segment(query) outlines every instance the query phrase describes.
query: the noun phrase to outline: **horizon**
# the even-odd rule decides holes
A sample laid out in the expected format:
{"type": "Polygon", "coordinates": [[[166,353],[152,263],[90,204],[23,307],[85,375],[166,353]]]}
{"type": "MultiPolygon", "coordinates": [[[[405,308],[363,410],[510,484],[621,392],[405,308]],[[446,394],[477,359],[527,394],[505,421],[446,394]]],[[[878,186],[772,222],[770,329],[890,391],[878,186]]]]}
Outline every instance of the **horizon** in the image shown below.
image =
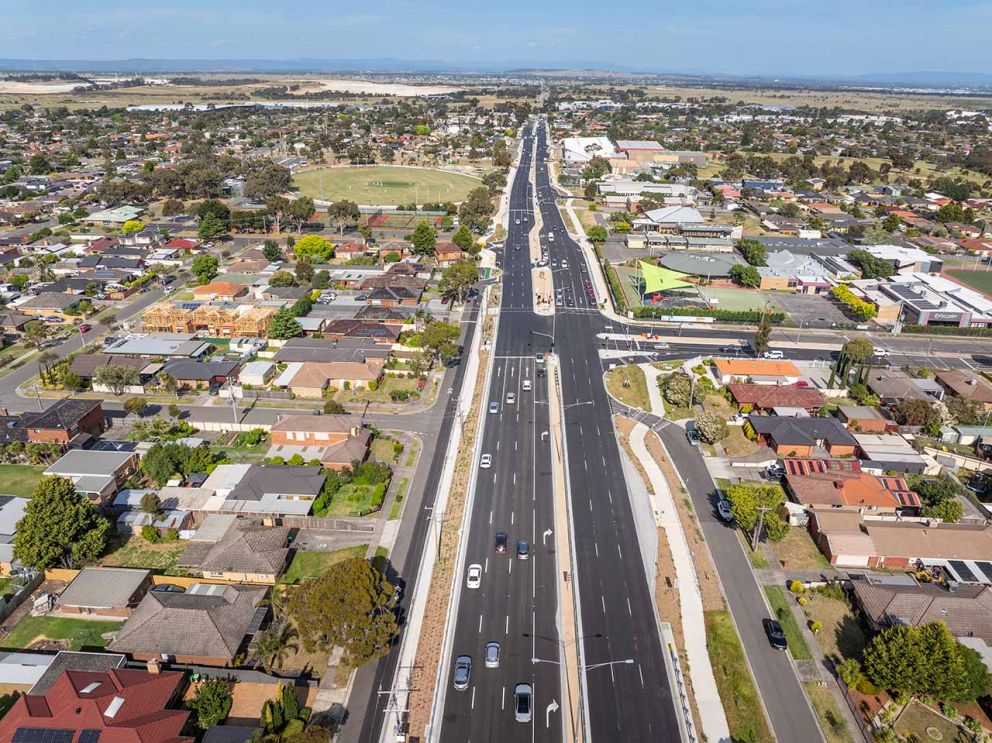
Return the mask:
{"type": "Polygon", "coordinates": [[[408,0],[386,0],[373,11],[356,11],[338,0],[323,4],[301,0],[290,13],[255,2],[213,1],[208,8],[191,0],[172,0],[166,8],[146,2],[50,0],[41,7],[27,0],[9,0],[0,14],[5,31],[4,62],[40,63],[201,62],[255,61],[276,64],[301,60],[394,61],[424,69],[436,64],[440,71],[508,71],[516,69],[584,69],[635,73],[823,80],[939,73],[951,77],[985,76],[984,31],[992,17],[992,0],[956,0],[942,4],[939,15],[920,0],[882,0],[867,7],[849,0],[785,6],[778,0],[702,0],[691,7],[656,9],[632,0],[579,9],[560,0],[549,0],[536,7],[512,0],[495,9],[480,3],[457,5],[441,0],[414,4],[408,0]],[[948,59],[947,48],[955,49],[954,60],[948,59]]]}

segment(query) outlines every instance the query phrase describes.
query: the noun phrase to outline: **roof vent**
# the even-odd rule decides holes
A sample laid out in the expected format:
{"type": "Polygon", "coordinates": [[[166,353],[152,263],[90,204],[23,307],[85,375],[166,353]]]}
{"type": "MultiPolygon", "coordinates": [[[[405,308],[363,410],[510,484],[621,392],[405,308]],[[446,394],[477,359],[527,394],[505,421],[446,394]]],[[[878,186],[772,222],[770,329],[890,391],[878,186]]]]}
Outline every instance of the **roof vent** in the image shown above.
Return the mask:
{"type": "Polygon", "coordinates": [[[110,718],[114,718],[124,704],[125,700],[123,697],[115,696],[110,703],[104,713],[104,716],[110,718]]]}

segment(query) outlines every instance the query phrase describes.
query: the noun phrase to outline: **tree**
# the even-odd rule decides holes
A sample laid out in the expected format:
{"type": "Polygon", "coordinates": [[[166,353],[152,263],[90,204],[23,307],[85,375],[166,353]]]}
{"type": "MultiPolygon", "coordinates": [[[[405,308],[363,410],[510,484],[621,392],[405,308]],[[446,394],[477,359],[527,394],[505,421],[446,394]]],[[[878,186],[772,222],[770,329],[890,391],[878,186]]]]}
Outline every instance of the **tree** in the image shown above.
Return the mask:
{"type": "Polygon", "coordinates": [[[421,221],[417,225],[410,239],[412,246],[412,251],[415,255],[422,256],[431,256],[436,255],[437,230],[425,221],[421,221]]]}
{"type": "Polygon", "coordinates": [[[282,307],[271,318],[268,331],[268,338],[273,339],[282,340],[300,336],[303,332],[292,311],[289,307],[282,307]]]}
{"type": "Polygon", "coordinates": [[[53,567],[71,568],[89,563],[96,559],[105,549],[110,532],[110,523],[102,517],[85,497],[77,492],[71,480],[60,476],[43,477],[35,488],[22,519],[18,522],[14,542],[14,557],[37,571],[53,567]]]}
{"type": "Polygon", "coordinates": [[[185,206],[181,200],[170,198],[164,201],[162,205],[162,217],[180,215],[185,212],[185,206]]]}
{"type": "Polygon", "coordinates": [[[703,442],[709,444],[714,444],[724,439],[728,433],[728,429],[726,421],[722,416],[715,412],[710,411],[702,414],[695,419],[695,428],[703,442]]]}
{"type": "Polygon", "coordinates": [[[349,412],[341,403],[332,399],[330,399],[324,402],[323,412],[326,414],[339,415],[347,415],[349,412]]]}
{"type": "Polygon", "coordinates": [[[48,337],[48,327],[41,320],[31,320],[26,323],[22,332],[22,337],[25,342],[37,348],[41,346],[48,337]]]}
{"type": "Polygon", "coordinates": [[[736,264],[730,268],[730,276],[743,286],[750,287],[760,287],[761,279],[758,269],[751,265],[736,264]]]}
{"type": "Polygon", "coordinates": [[[217,217],[212,215],[208,215],[200,220],[198,228],[198,236],[202,239],[211,239],[219,237],[225,234],[228,230],[228,225],[217,217]]]}
{"type": "Polygon", "coordinates": [[[222,202],[215,199],[207,199],[198,204],[192,213],[201,220],[209,216],[215,217],[226,225],[230,219],[230,208],[222,202]]]}
{"type": "Polygon", "coordinates": [[[471,253],[472,249],[477,247],[475,240],[471,232],[466,225],[460,225],[452,236],[452,242],[460,247],[465,253],[471,253]]]}
{"type": "Polygon", "coordinates": [[[296,317],[304,317],[309,314],[312,309],[312,303],[308,295],[301,295],[296,301],[291,308],[292,314],[296,317]]]}
{"type": "Polygon", "coordinates": [[[947,523],[954,523],[960,521],[964,514],[964,507],[960,500],[954,499],[940,502],[934,505],[924,505],[921,510],[921,516],[933,518],[937,518],[947,523]]]}
{"type": "Polygon", "coordinates": [[[736,522],[742,529],[753,534],[758,525],[759,517],[762,522],[764,531],[769,541],[778,542],[788,534],[788,525],[781,517],[780,510],[785,501],[784,493],[780,487],[758,484],[737,484],[730,486],[724,491],[736,522]],[[763,517],[761,517],[761,509],[765,509],[763,517]]]}
{"type": "Polygon", "coordinates": [[[45,154],[41,153],[36,153],[29,158],[28,165],[31,173],[35,175],[44,175],[51,172],[51,166],[45,154]]]}
{"type": "Polygon", "coordinates": [[[303,196],[289,202],[284,213],[291,220],[299,231],[305,223],[313,216],[315,208],[313,199],[307,196],[303,196]]]}
{"type": "Polygon", "coordinates": [[[890,277],[894,272],[893,266],[888,262],[876,257],[867,251],[860,249],[855,249],[848,252],[848,259],[860,269],[863,278],[870,279],[882,279],[890,277]]]}
{"type": "Polygon", "coordinates": [[[189,709],[195,713],[197,726],[202,730],[207,730],[218,725],[226,719],[233,704],[230,689],[228,682],[220,679],[208,679],[197,686],[194,697],[187,702],[189,709]]]}
{"type": "Polygon", "coordinates": [[[892,407],[892,411],[896,420],[900,425],[925,428],[936,423],[940,423],[940,414],[930,401],[919,399],[909,399],[900,402],[892,407]]]}
{"type": "Polygon", "coordinates": [[[738,251],[751,266],[766,266],[767,250],[763,244],[755,240],[746,238],[738,241],[736,246],[738,251]]]}
{"type": "Polygon", "coordinates": [[[302,237],[297,241],[294,247],[294,253],[297,260],[306,260],[312,263],[325,263],[333,254],[333,245],[320,235],[309,234],[302,237]]]}
{"type": "Polygon", "coordinates": [[[330,284],[330,278],[329,271],[323,269],[315,272],[310,284],[314,289],[321,290],[327,289],[330,284]]]}
{"type": "Polygon", "coordinates": [[[178,448],[188,448],[180,445],[157,442],[149,449],[141,460],[140,466],[143,473],[161,487],[177,474],[181,474],[182,462],[181,464],[182,454],[178,448]]]}
{"type": "Polygon", "coordinates": [[[94,378],[97,383],[108,388],[114,396],[121,396],[128,387],[139,384],[139,373],[133,368],[110,364],[97,369],[94,378]]]}
{"type": "Polygon", "coordinates": [[[296,264],[295,271],[295,278],[298,284],[301,285],[307,284],[314,278],[314,270],[312,265],[307,259],[299,259],[296,264]]]}
{"type": "Polygon", "coordinates": [[[884,218],[881,224],[881,228],[885,231],[891,234],[900,228],[901,222],[900,218],[894,214],[890,214],[884,218]]]}
{"type": "MultiPolygon", "coordinates": [[[[172,375],[161,371],[157,376],[157,380],[163,391],[169,394],[175,394],[178,399],[179,385],[177,379],[172,375]]],[[[178,414],[178,407],[172,404],[169,410],[170,414],[175,418],[178,414]],[[172,412],[173,408],[177,409],[175,413],[172,412]]]]}
{"type": "Polygon", "coordinates": [[[147,401],[141,397],[132,397],[125,401],[123,405],[124,410],[129,413],[133,413],[140,416],[148,406],[147,401]]]}
{"type": "Polygon", "coordinates": [[[460,334],[459,326],[436,320],[428,323],[421,335],[422,346],[431,353],[434,358],[441,358],[444,362],[459,354],[456,342],[460,334]]]}
{"type": "Polygon", "coordinates": [[[280,270],[273,273],[269,279],[269,286],[274,287],[290,287],[295,285],[296,281],[293,274],[288,271],[280,270]]]}
{"type": "Polygon", "coordinates": [[[192,262],[191,269],[197,280],[198,284],[204,285],[217,276],[219,264],[218,258],[211,254],[206,253],[196,256],[192,262]]]}
{"type": "MultiPolygon", "coordinates": [[[[256,640],[255,655],[257,665],[262,666],[266,673],[271,674],[275,668],[281,668],[289,655],[298,652],[299,646],[295,641],[299,635],[287,622],[278,627],[271,627],[259,634],[256,640]]],[[[298,710],[291,716],[296,717],[298,710]]]]}
{"type": "Polygon", "coordinates": [[[474,234],[482,234],[489,225],[491,216],[495,210],[491,194],[486,187],[482,186],[471,191],[461,205],[458,212],[460,222],[467,225],[474,234]]]}
{"type": "Polygon", "coordinates": [[[140,232],[145,229],[144,223],[139,220],[126,220],[121,228],[121,235],[131,235],[140,232]]]}
{"type": "Polygon", "coordinates": [[[960,500],[963,490],[958,481],[947,475],[941,475],[935,478],[918,477],[911,480],[909,484],[911,488],[920,498],[922,506],[921,511],[922,516],[939,518],[947,522],[955,522],[960,520],[963,515],[963,505],[960,500]]]}
{"type": "Polygon", "coordinates": [[[161,500],[157,493],[150,491],[144,494],[140,501],[140,508],[145,513],[156,515],[162,513],[163,509],[161,500]]]}
{"type": "Polygon", "coordinates": [[[762,354],[768,349],[770,336],[772,328],[770,313],[764,312],[762,315],[753,340],[754,347],[757,354],[762,354]]]}
{"type": "Polygon", "coordinates": [[[475,264],[469,261],[460,261],[444,269],[439,284],[439,290],[441,294],[462,301],[465,295],[478,280],[478,272],[475,264]]]}
{"type": "Polygon", "coordinates": [[[586,231],[586,235],[590,241],[596,244],[601,244],[606,241],[608,234],[607,229],[601,225],[596,225],[589,227],[586,231]]]}
{"type": "Polygon", "coordinates": [[[689,375],[682,371],[678,371],[665,378],[662,383],[662,391],[665,401],[677,407],[686,408],[691,406],[692,402],[691,396],[692,392],[692,380],[689,375]]]}
{"type": "Polygon", "coordinates": [[[271,239],[264,242],[263,251],[266,259],[272,262],[282,261],[284,257],[281,249],[276,241],[271,239]]]}
{"type": "Polygon", "coordinates": [[[340,200],[332,203],[328,208],[328,216],[331,222],[338,227],[339,234],[343,233],[345,226],[357,223],[361,218],[361,213],[356,203],[348,200],[340,200]]]}
{"type": "Polygon", "coordinates": [[[244,193],[248,198],[260,201],[289,190],[292,184],[290,170],[274,163],[266,161],[260,167],[256,167],[248,173],[245,179],[244,193]]]}
{"type": "Polygon", "coordinates": [[[394,610],[393,587],[382,572],[365,559],[353,558],[334,563],[321,576],[303,582],[292,594],[289,600],[288,611],[296,626],[300,628],[302,645],[309,651],[326,650],[336,647],[344,648],[344,661],[350,665],[359,665],[387,653],[398,632],[397,616],[394,610]]]}

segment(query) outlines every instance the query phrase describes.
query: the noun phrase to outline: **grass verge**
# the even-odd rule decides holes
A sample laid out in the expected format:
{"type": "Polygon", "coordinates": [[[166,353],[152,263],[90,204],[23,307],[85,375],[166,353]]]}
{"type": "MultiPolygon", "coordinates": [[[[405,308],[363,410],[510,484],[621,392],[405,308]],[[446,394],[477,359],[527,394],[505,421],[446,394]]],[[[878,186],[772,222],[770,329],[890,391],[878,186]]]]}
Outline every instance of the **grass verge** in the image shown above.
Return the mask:
{"type": "Polygon", "coordinates": [[[775,616],[781,624],[789,646],[789,652],[795,660],[812,660],[812,654],[799,626],[794,617],[788,603],[789,599],[785,594],[784,588],[778,586],[765,586],[764,590],[775,616]]]}
{"type": "Polygon", "coordinates": [[[721,701],[726,715],[731,736],[735,740],[757,743],[770,743],[774,740],[763,712],[755,685],[750,673],[739,638],[728,611],[724,610],[706,611],[704,617],[706,628],[707,648],[721,701]]]}
{"type": "Polygon", "coordinates": [[[828,688],[819,682],[807,681],[802,684],[819,719],[828,743],[853,743],[852,737],[833,697],[828,688]]]}
{"type": "Polygon", "coordinates": [[[626,405],[650,412],[651,407],[646,378],[644,371],[635,365],[627,365],[607,371],[606,382],[607,389],[611,395],[626,405]]]}

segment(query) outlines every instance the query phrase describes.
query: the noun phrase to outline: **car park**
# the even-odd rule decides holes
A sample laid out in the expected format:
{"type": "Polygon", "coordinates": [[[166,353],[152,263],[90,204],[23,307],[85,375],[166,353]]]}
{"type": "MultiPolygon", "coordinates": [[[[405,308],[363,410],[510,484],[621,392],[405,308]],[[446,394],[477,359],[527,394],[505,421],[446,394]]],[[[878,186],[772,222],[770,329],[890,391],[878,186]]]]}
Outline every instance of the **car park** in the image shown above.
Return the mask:
{"type": "Polygon", "coordinates": [[[467,573],[466,586],[470,589],[477,589],[481,586],[482,566],[478,564],[473,564],[469,566],[467,573]]]}
{"type": "Polygon", "coordinates": [[[485,469],[491,468],[492,464],[492,454],[486,453],[481,455],[480,462],[480,468],[485,469]]]}
{"type": "Polygon", "coordinates": [[[487,644],[485,650],[485,667],[494,669],[500,667],[501,647],[497,641],[492,641],[487,644]]]}
{"type": "Polygon", "coordinates": [[[763,620],[763,625],[770,644],[774,649],[785,651],[788,647],[787,639],[781,625],[777,620],[767,618],[763,620]]]}
{"type": "Polygon", "coordinates": [[[465,655],[461,655],[456,658],[454,666],[453,679],[453,687],[455,690],[462,691],[467,689],[470,682],[472,661],[470,656],[465,655]]]}
{"type": "Polygon", "coordinates": [[[514,689],[514,708],[515,720],[519,723],[530,723],[532,718],[532,686],[527,683],[517,683],[514,689]]]}
{"type": "Polygon", "coordinates": [[[516,555],[518,560],[525,560],[529,559],[530,547],[528,540],[521,539],[517,541],[516,548],[516,555]]]}

